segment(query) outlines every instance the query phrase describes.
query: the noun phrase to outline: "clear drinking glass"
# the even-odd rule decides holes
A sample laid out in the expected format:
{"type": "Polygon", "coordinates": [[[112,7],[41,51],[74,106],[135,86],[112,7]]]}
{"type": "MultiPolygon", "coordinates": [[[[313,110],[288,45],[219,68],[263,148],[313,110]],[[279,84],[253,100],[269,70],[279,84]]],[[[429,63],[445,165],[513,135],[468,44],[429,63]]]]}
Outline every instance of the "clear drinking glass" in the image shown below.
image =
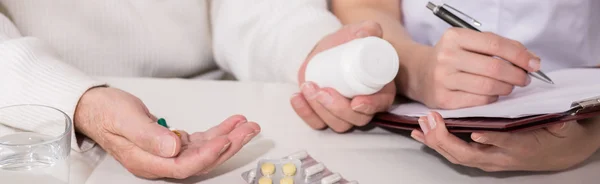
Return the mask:
{"type": "Polygon", "coordinates": [[[72,122],[69,117],[63,112],[55,108],[39,105],[18,105],[0,108],[0,183],[36,183],[59,184],[69,184],[70,169],[69,160],[72,122]]]}

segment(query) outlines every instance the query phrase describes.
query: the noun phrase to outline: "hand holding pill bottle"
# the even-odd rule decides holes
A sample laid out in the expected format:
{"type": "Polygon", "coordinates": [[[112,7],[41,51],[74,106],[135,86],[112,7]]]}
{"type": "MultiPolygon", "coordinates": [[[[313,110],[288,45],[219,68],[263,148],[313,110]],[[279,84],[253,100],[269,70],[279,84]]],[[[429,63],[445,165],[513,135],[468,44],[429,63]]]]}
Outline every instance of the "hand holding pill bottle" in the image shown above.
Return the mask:
{"type": "Polygon", "coordinates": [[[298,116],[313,129],[321,130],[328,127],[335,132],[341,133],[346,132],[354,127],[359,127],[367,125],[376,113],[388,110],[394,102],[397,91],[395,80],[400,67],[399,58],[393,45],[383,39],[383,29],[376,21],[364,21],[345,26],[333,33],[322,38],[308,55],[298,71],[299,92],[292,95],[289,102],[298,116]]]}
{"type": "Polygon", "coordinates": [[[387,84],[393,81],[397,74],[399,67],[399,59],[396,50],[389,42],[377,37],[366,37],[357,39],[351,41],[324,51],[314,56],[308,64],[305,73],[305,80],[316,83],[320,87],[329,87],[335,89],[342,95],[349,98],[359,95],[368,95],[373,94],[379,91],[387,84]]]}

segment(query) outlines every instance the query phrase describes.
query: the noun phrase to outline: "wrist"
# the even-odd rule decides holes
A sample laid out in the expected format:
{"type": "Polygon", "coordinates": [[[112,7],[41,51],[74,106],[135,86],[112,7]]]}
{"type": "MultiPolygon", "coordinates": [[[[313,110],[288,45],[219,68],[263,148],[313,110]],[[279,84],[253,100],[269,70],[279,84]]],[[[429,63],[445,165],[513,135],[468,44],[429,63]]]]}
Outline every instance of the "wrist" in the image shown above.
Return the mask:
{"type": "Polygon", "coordinates": [[[432,55],[434,51],[432,47],[415,42],[411,40],[411,42],[407,43],[403,46],[396,49],[398,53],[400,62],[400,69],[397,76],[394,81],[395,81],[397,88],[397,93],[405,96],[413,100],[420,101],[422,93],[418,90],[423,88],[423,80],[421,76],[428,70],[424,70],[432,55]]]}
{"type": "Polygon", "coordinates": [[[93,107],[94,104],[102,100],[102,95],[106,90],[110,90],[110,88],[105,86],[100,86],[98,87],[90,88],[82,95],[76,107],[75,112],[73,118],[73,124],[76,132],[81,133],[89,137],[92,137],[89,134],[89,130],[87,127],[95,116],[92,115],[92,113],[99,110],[93,107]]]}

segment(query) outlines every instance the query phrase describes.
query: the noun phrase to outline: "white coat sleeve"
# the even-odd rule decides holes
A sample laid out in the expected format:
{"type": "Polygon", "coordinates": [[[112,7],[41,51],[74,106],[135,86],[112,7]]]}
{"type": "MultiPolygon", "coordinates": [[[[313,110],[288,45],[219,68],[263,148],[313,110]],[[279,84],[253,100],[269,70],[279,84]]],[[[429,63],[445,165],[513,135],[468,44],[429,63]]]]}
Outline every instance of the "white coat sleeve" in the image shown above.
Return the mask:
{"type": "MultiPolygon", "coordinates": [[[[93,87],[104,85],[104,83],[96,80],[88,76],[82,72],[61,61],[61,57],[51,48],[41,40],[33,37],[22,37],[15,25],[5,16],[0,13],[0,107],[22,104],[36,104],[54,107],[63,111],[72,119],[74,115],[76,106],[80,98],[84,92],[93,87]]],[[[64,131],[64,126],[60,125],[50,125],[46,122],[31,122],[31,123],[7,121],[0,121],[0,132],[7,133],[13,132],[18,129],[50,134],[64,131]]],[[[75,137],[75,132],[71,130],[72,134],[71,141],[71,148],[77,151],[85,151],[93,147],[93,142],[85,138],[78,140],[75,137]]]]}
{"type": "Polygon", "coordinates": [[[336,31],[342,27],[341,22],[329,11],[326,0],[214,0],[210,2],[214,57],[218,65],[226,71],[231,73],[239,80],[247,80],[269,82],[276,82],[297,83],[297,71],[309,53],[323,37],[336,31]]]}

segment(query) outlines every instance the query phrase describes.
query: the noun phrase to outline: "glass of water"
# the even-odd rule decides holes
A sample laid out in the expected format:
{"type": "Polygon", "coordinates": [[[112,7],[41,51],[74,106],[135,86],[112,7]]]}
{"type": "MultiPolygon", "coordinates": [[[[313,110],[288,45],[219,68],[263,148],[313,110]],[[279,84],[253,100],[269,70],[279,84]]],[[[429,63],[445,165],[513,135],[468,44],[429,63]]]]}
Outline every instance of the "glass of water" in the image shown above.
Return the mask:
{"type": "Polygon", "coordinates": [[[69,117],[63,112],[55,108],[39,105],[16,105],[0,108],[0,183],[36,183],[59,184],[68,184],[70,175],[69,157],[70,149],[72,123],[69,117]]]}

